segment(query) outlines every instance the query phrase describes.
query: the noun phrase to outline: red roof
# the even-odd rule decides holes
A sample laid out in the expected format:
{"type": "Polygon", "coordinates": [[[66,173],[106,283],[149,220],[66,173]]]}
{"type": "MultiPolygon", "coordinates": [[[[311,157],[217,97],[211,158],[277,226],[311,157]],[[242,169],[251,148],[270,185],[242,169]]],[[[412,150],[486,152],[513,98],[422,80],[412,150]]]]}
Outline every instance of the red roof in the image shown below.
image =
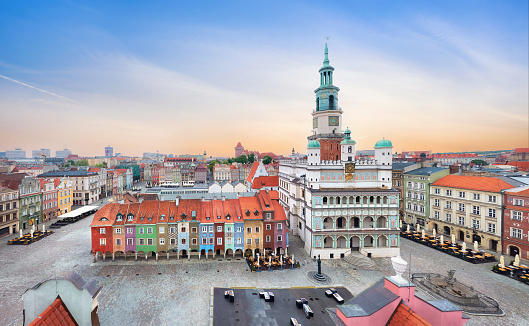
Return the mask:
{"type": "Polygon", "coordinates": [[[65,326],[78,325],[78,324],[73,317],[60,297],[58,295],[57,299],[40,314],[38,316],[35,320],[28,324],[28,326],[60,326],[64,325],[65,326]]]}
{"type": "Polygon", "coordinates": [[[241,142],[238,142],[236,146],[236,147],[240,147],[238,148],[242,147],[242,146],[241,142]]]}
{"type": "Polygon", "coordinates": [[[514,188],[515,187],[506,182],[498,178],[488,177],[471,176],[457,175],[448,175],[433,183],[434,186],[440,186],[457,188],[475,190],[493,192],[500,192],[501,190],[514,188]]]}
{"type": "Polygon", "coordinates": [[[260,219],[262,218],[261,209],[258,198],[256,196],[252,197],[240,197],[239,199],[241,207],[242,212],[244,219],[260,219]],[[249,216],[245,215],[248,210],[250,212],[249,216]],[[256,215],[253,213],[257,210],[258,214],[256,215]]]}
{"type": "Polygon", "coordinates": [[[512,195],[523,196],[529,197],[529,187],[521,187],[519,188],[513,189],[510,191],[506,191],[506,194],[512,195]],[[528,189],[523,189],[526,188],[528,189]]]}
{"type": "Polygon", "coordinates": [[[519,172],[520,171],[524,171],[529,172],[529,161],[510,161],[505,164],[508,165],[518,167],[519,172]]]}
{"type": "Polygon", "coordinates": [[[279,185],[279,176],[262,176],[260,177],[254,178],[252,185],[252,189],[260,189],[264,187],[278,187],[279,185]]]}
{"type": "Polygon", "coordinates": [[[386,324],[388,326],[420,326],[425,325],[431,326],[431,324],[412,310],[401,300],[390,319],[386,324]]]}
{"type": "Polygon", "coordinates": [[[247,179],[248,182],[252,182],[252,180],[259,165],[259,162],[255,161],[253,164],[250,172],[247,179]]]}
{"type": "Polygon", "coordinates": [[[517,153],[529,153],[529,148],[516,148],[514,152],[517,153]]]}
{"type": "Polygon", "coordinates": [[[92,167],[87,170],[90,172],[100,172],[101,170],[101,168],[99,167],[92,167]]]}

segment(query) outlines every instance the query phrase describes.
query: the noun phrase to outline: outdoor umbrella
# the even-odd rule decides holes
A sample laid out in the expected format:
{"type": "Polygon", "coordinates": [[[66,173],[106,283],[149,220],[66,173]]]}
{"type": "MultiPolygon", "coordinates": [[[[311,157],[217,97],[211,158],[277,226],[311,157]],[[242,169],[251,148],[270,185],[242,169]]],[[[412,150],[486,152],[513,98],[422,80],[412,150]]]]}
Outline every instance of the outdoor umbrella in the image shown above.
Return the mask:
{"type": "Polygon", "coordinates": [[[20,238],[24,237],[23,236],[23,230],[21,229],[19,230],[20,234],[20,238]]]}
{"type": "Polygon", "coordinates": [[[474,241],[474,251],[478,252],[479,251],[478,248],[478,242],[476,241],[474,241]]]}
{"type": "Polygon", "coordinates": [[[516,254],[515,257],[513,265],[517,267],[518,267],[520,263],[520,259],[519,254],[516,254]]]}
{"type": "Polygon", "coordinates": [[[271,254],[269,257],[269,268],[271,265],[271,254]]]}
{"type": "Polygon", "coordinates": [[[502,254],[500,257],[500,263],[497,265],[501,268],[504,268],[505,267],[504,262],[504,257],[502,254]]]}
{"type": "Polygon", "coordinates": [[[462,247],[462,249],[463,255],[466,251],[466,242],[463,242],[462,247]]]}
{"type": "Polygon", "coordinates": [[[421,237],[424,238],[425,236],[425,232],[424,228],[421,232],[421,237]]]}
{"type": "Polygon", "coordinates": [[[442,235],[441,234],[440,239],[441,244],[444,244],[444,236],[442,235]]]}
{"type": "Polygon", "coordinates": [[[456,242],[455,238],[455,234],[452,234],[451,237],[452,243],[455,244],[456,242]]]}
{"type": "Polygon", "coordinates": [[[435,239],[436,235],[436,230],[437,229],[433,228],[433,236],[435,239]]]}
{"type": "Polygon", "coordinates": [[[410,231],[410,224],[407,224],[407,233],[411,232],[410,231]]]}

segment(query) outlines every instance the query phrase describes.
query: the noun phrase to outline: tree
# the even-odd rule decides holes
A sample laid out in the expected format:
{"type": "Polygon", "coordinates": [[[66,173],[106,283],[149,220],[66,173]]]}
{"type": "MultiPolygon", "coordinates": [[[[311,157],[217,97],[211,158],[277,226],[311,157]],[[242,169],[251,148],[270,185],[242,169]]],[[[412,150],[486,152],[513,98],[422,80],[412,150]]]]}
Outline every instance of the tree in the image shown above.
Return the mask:
{"type": "Polygon", "coordinates": [[[247,158],[248,159],[248,163],[253,163],[255,160],[255,155],[252,153],[250,153],[247,158]]]}
{"type": "Polygon", "coordinates": [[[72,160],[68,160],[68,163],[70,163],[70,165],[75,165],[75,162],[72,160]]]}
{"type": "Polygon", "coordinates": [[[75,166],[89,166],[89,164],[87,160],[77,160],[79,161],[75,162],[75,166]]]}
{"type": "Polygon", "coordinates": [[[262,160],[263,164],[265,164],[266,165],[271,163],[272,162],[272,158],[268,155],[267,155],[263,158],[263,162],[262,160]]]}
{"type": "Polygon", "coordinates": [[[235,162],[241,163],[243,164],[248,163],[248,159],[246,155],[244,155],[244,154],[240,156],[233,159],[232,161],[235,162]]]}
{"type": "Polygon", "coordinates": [[[489,164],[485,161],[480,159],[475,159],[470,162],[473,163],[477,165],[481,165],[482,166],[487,165],[489,164]]]}
{"type": "Polygon", "coordinates": [[[107,168],[107,164],[106,162],[102,162],[104,163],[96,164],[95,167],[102,168],[107,168]]]}
{"type": "Polygon", "coordinates": [[[70,167],[70,163],[66,163],[65,162],[64,167],[70,167]]]}
{"type": "Polygon", "coordinates": [[[213,169],[216,164],[220,164],[220,162],[216,160],[212,161],[211,161],[208,166],[208,169],[211,171],[209,172],[213,172],[213,169]]]}
{"type": "Polygon", "coordinates": [[[426,153],[422,153],[418,156],[421,158],[426,158],[426,153]]]}

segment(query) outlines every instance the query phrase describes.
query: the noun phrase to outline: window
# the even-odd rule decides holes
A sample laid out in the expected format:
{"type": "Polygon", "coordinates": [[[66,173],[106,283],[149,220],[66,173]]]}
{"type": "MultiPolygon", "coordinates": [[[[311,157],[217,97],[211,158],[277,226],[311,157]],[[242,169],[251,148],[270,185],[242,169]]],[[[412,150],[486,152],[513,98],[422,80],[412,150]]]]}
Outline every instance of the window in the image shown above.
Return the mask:
{"type": "Polygon", "coordinates": [[[117,228],[115,229],[116,233],[117,234],[121,234],[122,233],[122,229],[121,228],[117,228]]]}
{"type": "Polygon", "coordinates": [[[515,220],[521,221],[522,219],[522,212],[520,211],[512,211],[512,219],[515,220]]]}
{"type": "Polygon", "coordinates": [[[451,222],[451,214],[446,214],[445,220],[448,222],[451,222]]]}
{"type": "Polygon", "coordinates": [[[198,241],[198,240],[199,239],[195,238],[190,239],[192,240],[192,245],[197,245],[198,241]]]}
{"type": "Polygon", "coordinates": [[[513,205],[518,206],[523,206],[524,202],[523,200],[519,199],[513,199],[513,205]]]}
{"type": "Polygon", "coordinates": [[[170,230],[171,233],[175,233],[176,232],[176,228],[175,227],[171,227],[170,230]]]}
{"type": "Polygon", "coordinates": [[[439,219],[439,211],[434,211],[434,217],[435,219],[439,219]]]}
{"type": "Polygon", "coordinates": [[[266,236],[266,242],[270,242],[270,236],[266,236]]]}
{"type": "Polygon", "coordinates": [[[148,227],[147,229],[147,233],[150,234],[154,233],[153,232],[153,228],[152,227],[148,227]]]}
{"type": "Polygon", "coordinates": [[[460,225],[464,225],[465,223],[465,217],[459,216],[458,219],[458,224],[460,225]]]}
{"type": "Polygon", "coordinates": [[[153,240],[154,239],[151,238],[147,239],[147,245],[153,245],[153,240]]]}
{"type": "Polygon", "coordinates": [[[465,194],[467,193],[459,191],[458,193],[458,197],[461,198],[465,198],[465,194]]]}
{"type": "Polygon", "coordinates": [[[101,238],[100,241],[100,245],[106,245],[106,239],[105,238],[101,238]]]}
{"type": "Polygon", "coordinates": [[[232,243],[232,238],[230,237],[229,236],[226,240],[226,244],[231,245],[232,243]]]}
{"type": "Polygon", "coordinates": [[[222,226],[217,226],[217,232],[222,232],[222,226]]]}
{"type": "Polygon", "coordinates": [[[222,245],[222,238],[217,238],[217,245],[222,245]]]}
{"type": "Polygon", "coordinates": [[[465,204],[461,203],[458,204],[458,209],[459,211],[464,212],[465,210],[465,204]]]}
{"type": "Polygon", "coordinates": [[[282,230],[282,223],[278,223],[277,226],[277,230],[282,230]]]}
{"type": "Polygon", "coordinates": [[[476,200],[480,200],[480,194],[474,193],[473,194],[473,199],[476,200]]]}
{"type": "Polygon", "coordinates": [[[133,240],[135,239],[129,238],[127,240],[127,245],[131,246],[132,244],[133,246],[133,240]]]}
{"type": "Polygon", "coordinates": [[[207,238],[203,237],[201,242],[203,246],[204,245],[207,245],[207,238]]]}
{"type": "Polygon", "coordinates": [[[209,238],[209,244],[212,245],[214,244],[214,238],[210,237],[212,238],[209,238]]]}
{"type": "Polygon", "coordinates": [[[495,233],[496,231],[496,225],[492,223],[487,223],[487,231],[491,233],[495,233]]]}
{"type": "Polygon", "coordinates": [[[100,228],[100,234],[105,234],[105,229],[104,228],[100,228]]]}
{"type": "Polygon", "coordinates": [[[242,239],[241,238],[237,238],[237,244],[242,244],[242,239]]]}
{"type": "Polygon", "coordinates": [[[207,232],[208,229],[207,226],[202,226],[202,232],[207,232]]]}
{"type": "Polygon", "coordinates": [[[260,231],[260,227],[256,227],[255,230],[256,233],[259,233],[260,231]]]}
{"type": "Polygon", "coordinates": [[[212,232],[210,233],[214,232],[214,226],[209,226],[209,232],[212,232]]]}
{"type": "Polygon", "coordinates": [[[434,206],[439,207],[439,199],[434,199],[434,206]]]}
{"type": "Polygon", "coordinates": [[[452,202],[450,201],[446,201],[446,208],[448,209],[452,209],[452,202]]]}
{"type": "Polygon", "coordinates": [[[181,227],[181,232],[185,232],[184,233],[186,232],[186,228],[185,227],[181,227]]]}
{"type": "Polygon", "coordinates": [[[185,245],[186,243],[186,239],[184,238],[181,239],[181,244],[185,245]]]}
{"type": "Polygon", "coordinates": [[[237,227],[236,232],[242,232],[242,227],[237,227]]]}
{"type": "Polygon", "coordinates": [[[490,202],[495,203],[496,201],[496,196],[493,196],[489,195],[488,198],[488,202],[490,202]]]}
{"type": "Polygon", "coordinates": [[[522,239],[522,231],[521,229],[511,228],[511,236],[515,238],[522,239]]]}
{"type": "Polygon", "coordinates": [[[259,238],[255,238],[255,244],[258,245],[260,244],[260,239],[259,238]]]}
{"type": "Polygon", "coordinates": [[[496,210],[491,208],[489,208],[488,211],[488,217],[492,218],[496,218],[496,210]]]}
{"type": "Polygon", "coordinates": [[[139,228],[139,234],[144,234],[144,228],[139,228]]]}
{"type": "Polygon", "coordinates": [[[472,220],[472,228],[477,229],[479,229],[480,225],[480,221],[478,220],[472,220]]]}
{"type": "Polygon", "coordinates": [[[116,239],[116,245],[118,245],[118,246],[122,244],[122,239],[118,239],[120,238],[116,239]]]}
{"type": "Polygon", "coordinates": [[[271,230],[271,225],[269,224],[266,225],[266,230],[271,230]]]}
{"type": "Polygon", "coordinates": [[[176,239],[170,239],[170,245],[176,245],[176,239]]]}
{"type": "Polygon", "coordinates": [[[278,237],[277,235],[277,240],[278,242],[282,242],[282,237],[280,234],[278,237]]]}
{"type": "Polygon", "coordinates": [[[145,239],[141,238],[139,240],[139,245],[145,245],[145,239]]]}
{"type": "Polygon", "coordinates": [[[472,206],[472,214],[474,214],[479,215],[480,213],[480,207],[478,206],[472,206]]]}
{"type": "Polygon", "coordinates": [[[247,227],[246,233],[247,231],[247,233],[251,233],[252,229],[251,227],[247,227]]]}
{"type": "Polygon", "coordinates": [[[191,229],[193,230],[190,232],[194,233],[197,233],[198,229],[197,227],[192,227],[191,229]]]}
{"type": "Polygon", "coordinates": [[[251,245],[252,243],[252,239],[250,238],[247,239],[247,244],[251,245]]]}
{"type": "Polygon", "coordinates": [[[446,190],[446,196],[452,196],[452,190],[446,190]]]}

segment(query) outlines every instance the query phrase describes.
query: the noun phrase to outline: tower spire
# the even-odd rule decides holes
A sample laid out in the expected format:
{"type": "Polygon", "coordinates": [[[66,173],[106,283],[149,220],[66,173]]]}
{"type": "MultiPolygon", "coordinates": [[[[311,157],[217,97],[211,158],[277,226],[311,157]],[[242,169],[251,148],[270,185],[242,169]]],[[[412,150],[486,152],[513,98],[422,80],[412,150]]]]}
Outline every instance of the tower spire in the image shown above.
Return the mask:
{"type": "Polygon", "coordinates": [[[329,66],[330,60],[329,62],[328,55],[328,50],[327,43],[325,43],[324,60],[323,62],[324,66],[329,66]]]}

